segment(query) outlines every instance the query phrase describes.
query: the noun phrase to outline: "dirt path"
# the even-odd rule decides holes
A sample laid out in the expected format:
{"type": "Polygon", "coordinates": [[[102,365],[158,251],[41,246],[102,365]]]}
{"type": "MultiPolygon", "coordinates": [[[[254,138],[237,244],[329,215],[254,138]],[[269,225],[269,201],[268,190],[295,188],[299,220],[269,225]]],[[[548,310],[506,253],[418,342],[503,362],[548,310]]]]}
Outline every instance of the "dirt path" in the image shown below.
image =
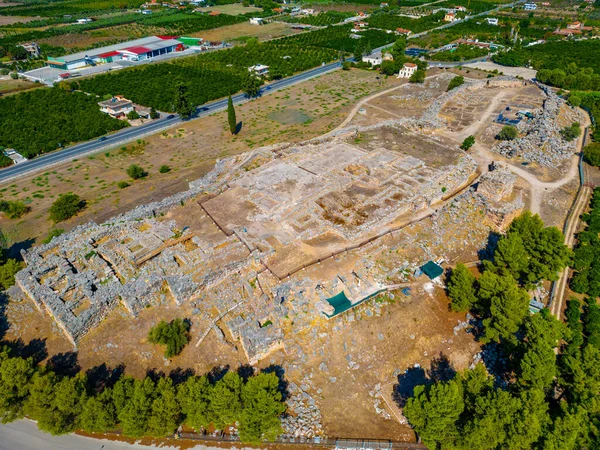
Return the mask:
{"type": "MultiPolygon", "coordinates": [[[[592,191],[590,187],[584,186],[580,191],[570,215],[565,231],[565,244],[572,249],[575,242],[575,235],[578,229],[580,217],[589,201],[592,191]]],[[[566,267],[561,273],[559,278],[554,287],[556,293],[551,305],[551,312],[557,319],[561,320],[565,292],[569,276],[570,268],[566,267]]]]}
{"type": "Polygon", "coordinates": [[[465,128],[461,131],[457,132],[449,132],[449,134],[453,134],[458,140],[462,141],[467,137],[471,135],[476,135],[476,134],[493,113],[495,109],[499,106],[500,98],[507,94],[506,90],[501,90],[492,98],[489,106],[479,118],[476,122],[474,122],[465,128]]]}
{"type": "Polygon", "coordinates": [[[362,99],[355,105],[346,118],[343,122],[331,131],[322,137],[325,137],[331,134],[344,128],[354,117],[363,106],[370,101],[376,98],[394,91],[401,88],[407,84],[405,83],[399,85],[385,90],[371,95],[362,99]]]}

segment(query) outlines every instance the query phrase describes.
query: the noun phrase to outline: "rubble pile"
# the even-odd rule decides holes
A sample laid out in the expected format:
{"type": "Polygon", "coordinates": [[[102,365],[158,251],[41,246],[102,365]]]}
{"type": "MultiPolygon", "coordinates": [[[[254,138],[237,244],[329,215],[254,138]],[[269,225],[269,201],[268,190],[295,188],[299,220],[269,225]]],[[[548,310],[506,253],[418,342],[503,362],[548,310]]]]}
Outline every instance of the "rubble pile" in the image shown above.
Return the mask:
{"type": "Polygon", "coordinates": [[[520,157],[529,162],[534,162],[546,167],[554,167],[559,163],[571,157],[576,150],[576,141],[568,142],[561,137],[560,130],[557,125],[560,111],[565,102],[550,90],[544,90],[546,97],[542,108],[533,112],[534,118],[530,123],[523,124],[521,129],[526,135],[511,141],[502,141],[491,149],[507,158],[520,157]]]}
{"type": "Polygon", "coordinates": [[[306,376],[301,385],[299,386],[294,383],[290,383],[288,387],[289,396],[286,402],[288,406],[288,412],[292,413],[282,419],[282,426],[284,431],[283,438],[297,438],[301,437],[310,438],[323,435],[323,430],[321,413],[314,398],[306,391],[311,390],[312,385],[307,384],[309,380],[306,376]]]}

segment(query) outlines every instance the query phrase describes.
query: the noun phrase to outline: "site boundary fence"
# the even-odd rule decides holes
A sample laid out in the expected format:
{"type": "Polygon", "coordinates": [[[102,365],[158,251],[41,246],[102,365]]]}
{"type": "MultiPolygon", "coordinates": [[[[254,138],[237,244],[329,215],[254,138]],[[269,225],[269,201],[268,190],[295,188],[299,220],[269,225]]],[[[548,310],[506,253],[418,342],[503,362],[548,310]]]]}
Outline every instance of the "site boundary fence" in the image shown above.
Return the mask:
{"type": "MultiPolygon", "coordinates": [[[[575,208],[583,191],[584,186],[586,185],[585,174],[585,169],[583,157],[583,148],[585,147],[588,137],[589,127],[586,127],[583,132],[582,149],[579,153],[578,169],[579,175],[579,186],[574,200],[570,207],[563,226],[563,234],[566,240],[567,238],[566,233],[575,208]]],[[[553,281],[547,308],[551,308],[555,298],[558,281],[553,281]]]]}
{"type": "MultiPolygon", "coordinates": [[[[387,448],[406,450],[412,449],[427,450],[427,447],[422,444],[406,442],[401,442],[386,440],[364,439],[330,438],[304,438],[279,438],[271,442],[265,442],[264,445],[269,446],[275,446],[278,444],[329,448],[347,448],[345,447],[338,447],[341,441],[345,442],[354,441],[357,445],[366,444],[374,442],[378,442],[382,444],[387,444],[387,448]]],[[[203,435],[195,433],[181,433],[180,438],[198,441],[226,443],[241,443],[238,436],[229,435],[221,436],[203,435]]],[[[356,449],[366,448],[367,449],[373,448],[367,446],[363,447],[357,446],[356,449]]]]}

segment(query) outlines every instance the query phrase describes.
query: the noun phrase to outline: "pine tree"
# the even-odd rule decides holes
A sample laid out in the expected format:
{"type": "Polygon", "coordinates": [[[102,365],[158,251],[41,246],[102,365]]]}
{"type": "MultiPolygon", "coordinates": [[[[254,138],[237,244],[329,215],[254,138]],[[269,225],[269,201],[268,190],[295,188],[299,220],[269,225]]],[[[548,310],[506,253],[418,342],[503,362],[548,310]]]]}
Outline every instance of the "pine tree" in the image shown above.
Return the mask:
{"type": "Polygon", "coordinates": [[[143,380],[135,380],[133,384],[133,389],[131,397],[120,412],[118,418],[125,436],[134,437],[141,437],[147,434],[148,430],[148,421],[152,408],[153,401],[155,397],[155,386],[153,381],[148,377],[143,380]]]}
{"type": "Polygon", "coordinates": [[[217,429],[222,429],[227,425],[234,423],[239,419],[241,410],[241,393],[242,381],[239,375],[233,372],[228,372],[222,379],[217,382],[211,392],[210,414],[214,424],[217,429]]]}
{"type": "Polygon", "coordinates": [[[246,443],[258,444],[265,439],[272,441],[276,439],[278,435],[283,432],[279,416],[286,410],[286,405],[282,400],[282,396],[279,390],[279,379],[275,373],[260,373],[249,379],[243,387],[241,393],[243,408],[240,419],[240,426],[239,430],[241,440],[246,443]]]}
{"type": "Polygon", "coordinates": [[[190,378],[183,383],[179,385],[177,396],[183,413],[185,416],[185,423],[189,426],[197,430],[208,427],[212,421],[209,409],[212,392],[212,387],[206,376],[197,377],[195,376],[190,378]]]}
{"type": "Polygon", "coordinates": [[[181,422],[181,408],[177,400],[176,391],[170,378],[160,378],[156,387],[156,397],[152,404],[151,412],[148,421],[148,430],[151,435],[158,437],[166,436],[172,434],[181,422]]]}
{"type": "Polygon", "coordinates": [[[456,312],[461,311],[468,311],[477,301],[475,286],[476,280],[474,276],[464,264],[458,264],[455,269],[452,270],[447,283],[449,296],[451,300],[451,309],[456,312]]]}
{"type": "Polygon", "coordinates": [[[111,389],[106,389],[97,395],[89,398],[83,406],[82,412],[80,418],[80,425],[85,431],[92,432],[105,432],[114,429],[116,425],[116,417],[115,406],[113,401],[111,389]]]}
{"type": "Polygon", "coordinates": [[[8,349],[4,348],[0,353],[0,423],[8,423],[23,417],[23,405],[29,394],[29,388],[30,382],[35,370],[32,358],[25,359],[18,357],[11,358],[8,349]]]}
{"type": "Polygon", "coordinates": [[[227,109],[229,128],[232,135],[237,133],[236,132],[237,126],[236,114],[233,103],[231,95],[229,95],[228,100],[228,105],[227,109]]]}

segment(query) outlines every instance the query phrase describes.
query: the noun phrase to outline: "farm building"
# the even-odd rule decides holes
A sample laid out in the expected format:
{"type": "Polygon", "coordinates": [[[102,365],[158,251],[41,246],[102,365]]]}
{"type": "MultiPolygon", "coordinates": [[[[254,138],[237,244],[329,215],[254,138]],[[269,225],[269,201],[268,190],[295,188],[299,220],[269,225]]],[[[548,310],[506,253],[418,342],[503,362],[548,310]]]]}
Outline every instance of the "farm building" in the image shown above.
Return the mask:
{"type": "Polygon", "coordinates": [[[69,70],[76,69],[88,66],[93,66],[97,64],[117,61],[122,59],[136,61],[147,59],[168,53],[184,50],[185,40],[191,39],[195,42],[201,42],[201,39],[189,38],[181,38],[173,36],[151,36],[148,37],[113,45],[62,56],[63,57],[49,57],[47,63],[48,66],[60,69],[69,70]]]}

